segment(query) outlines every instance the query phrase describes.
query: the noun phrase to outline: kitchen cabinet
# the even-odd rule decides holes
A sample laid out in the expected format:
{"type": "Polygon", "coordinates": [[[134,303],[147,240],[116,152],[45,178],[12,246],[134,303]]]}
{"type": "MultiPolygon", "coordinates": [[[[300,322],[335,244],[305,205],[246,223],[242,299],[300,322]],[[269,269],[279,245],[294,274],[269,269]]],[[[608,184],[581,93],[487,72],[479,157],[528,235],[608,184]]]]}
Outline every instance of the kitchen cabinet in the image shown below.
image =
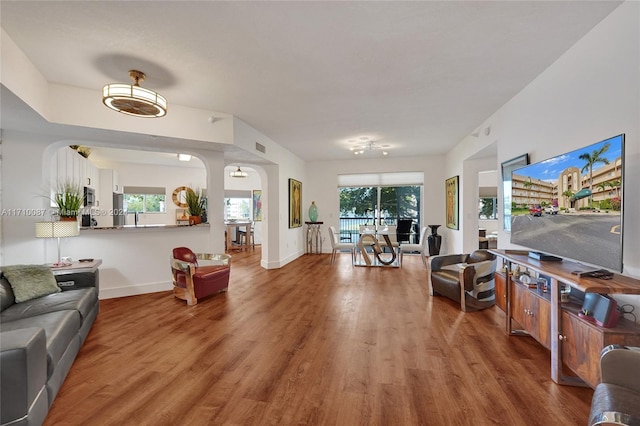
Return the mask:
{"type": "Polygon", "coordinates": [[[98,184],[98,168],[91,163],[90,160],[77,153],[77,151],[65,146],[56,151],[51,158],[50,179],[54,190],[58,183],[67,182],[75,183],[83,187],[87,186],[97,190],[98,184]]]}
{"type": "Polygon", "coordinates": [[[120,184],[118,174],[115,170],[109,169],[99,169],[99,177],[101,192],[104,192],[104,196],[110,196],[114,193],[123,193],[123,188],[120,184]]]}

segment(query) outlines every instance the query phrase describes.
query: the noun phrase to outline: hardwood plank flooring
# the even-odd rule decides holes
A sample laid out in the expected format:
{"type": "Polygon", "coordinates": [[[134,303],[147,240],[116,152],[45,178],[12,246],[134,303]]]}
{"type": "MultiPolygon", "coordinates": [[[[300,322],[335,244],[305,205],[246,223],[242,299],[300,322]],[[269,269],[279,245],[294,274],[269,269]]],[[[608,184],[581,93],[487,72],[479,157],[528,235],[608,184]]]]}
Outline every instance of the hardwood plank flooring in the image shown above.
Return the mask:
{"type": "Polygon", "coordinates": [[[192,307],[164,292],[101,301],[101,311],[51,409],[45,425],[491,425],[587,425],[592,389],[556,385],[550,378],[550,353],[529,337],[507,337],[503,331],[504,314],[496,307],[477,313],[462,313],[452,301],[429,296],[425,270],[419,256],[405,256],[403,268],[379,268],[351,267],[348,254],[340,255],[332,266],[328,255],[306,255],[281,269],[265,270],[259,266],[260,249],[233,254],[229,292],[207,298],[192,307]]]}

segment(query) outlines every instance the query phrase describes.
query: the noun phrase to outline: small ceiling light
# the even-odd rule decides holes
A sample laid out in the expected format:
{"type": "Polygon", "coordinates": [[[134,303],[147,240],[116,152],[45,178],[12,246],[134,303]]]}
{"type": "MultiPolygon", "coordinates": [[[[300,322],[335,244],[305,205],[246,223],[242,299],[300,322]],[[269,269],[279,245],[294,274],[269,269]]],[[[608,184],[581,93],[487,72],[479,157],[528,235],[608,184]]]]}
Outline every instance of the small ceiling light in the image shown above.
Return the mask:
{"type": "Polygon", "coordinates": [[[167,114],[167,99],[152,90],[145,89],[139,86],[140,82],[144,81],[145,75],[142,71],[130,70],[129,75],[135,84],[131,85],[116,83],[103,86],[103,103],[110,108],[121,113],[138,117],[161,117],[167,114]]]}
{"type": "Polygon", "coordinates": [[[230,172],[229,175],[230,177],[239,178],[244,178],[248,176],[247,172],[242,171],[239,165],[237,169],[237,170],[230,172]]]}
{"type": "Polygon", "coordinates": [[[178,153],[177,156],[178,160],[181,161],[190,161],[192,156],[188,154],[182,154],[178,153]]]}

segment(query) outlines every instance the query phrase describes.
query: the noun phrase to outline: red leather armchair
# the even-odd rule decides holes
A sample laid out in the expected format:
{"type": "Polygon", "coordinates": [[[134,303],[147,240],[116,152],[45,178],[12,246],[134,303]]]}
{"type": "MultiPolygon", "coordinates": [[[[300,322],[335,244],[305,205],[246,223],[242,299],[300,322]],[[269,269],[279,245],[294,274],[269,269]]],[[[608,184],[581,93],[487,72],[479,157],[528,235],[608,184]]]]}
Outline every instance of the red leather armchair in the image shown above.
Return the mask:
{"type": "Polygon", "coordinates": [[[230,273],[230,256],[225,254],[194,253],[188,247],[179,247],[173,249],[173,255],[171,259],[171,265],[174,297],[187,301],[188,305],[196,305],[199,299],[208,296],[212,294],[227,290],[230,273]],[[206,261],[207,265],[199,266],[198,260],[206,261]]]}

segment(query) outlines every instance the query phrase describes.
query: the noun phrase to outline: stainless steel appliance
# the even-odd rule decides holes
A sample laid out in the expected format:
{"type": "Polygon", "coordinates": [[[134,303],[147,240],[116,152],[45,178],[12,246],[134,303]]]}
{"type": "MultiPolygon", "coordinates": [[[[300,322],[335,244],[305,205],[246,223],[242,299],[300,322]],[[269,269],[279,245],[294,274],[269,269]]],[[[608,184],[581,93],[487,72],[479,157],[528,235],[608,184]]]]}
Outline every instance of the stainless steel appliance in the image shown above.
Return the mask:
{"type": "Polygon", "coordinates": [[[113,193],[113,226],[124,226],[125,224],[124,197],[124,195],[120,193],[113,193]]]}
{"type": "Polygon", "coordinates": [[[95,201],[95,190],[92,188],[84,186],[84,206],[86,207],[90,207],[94,205],[95,201]]]}

